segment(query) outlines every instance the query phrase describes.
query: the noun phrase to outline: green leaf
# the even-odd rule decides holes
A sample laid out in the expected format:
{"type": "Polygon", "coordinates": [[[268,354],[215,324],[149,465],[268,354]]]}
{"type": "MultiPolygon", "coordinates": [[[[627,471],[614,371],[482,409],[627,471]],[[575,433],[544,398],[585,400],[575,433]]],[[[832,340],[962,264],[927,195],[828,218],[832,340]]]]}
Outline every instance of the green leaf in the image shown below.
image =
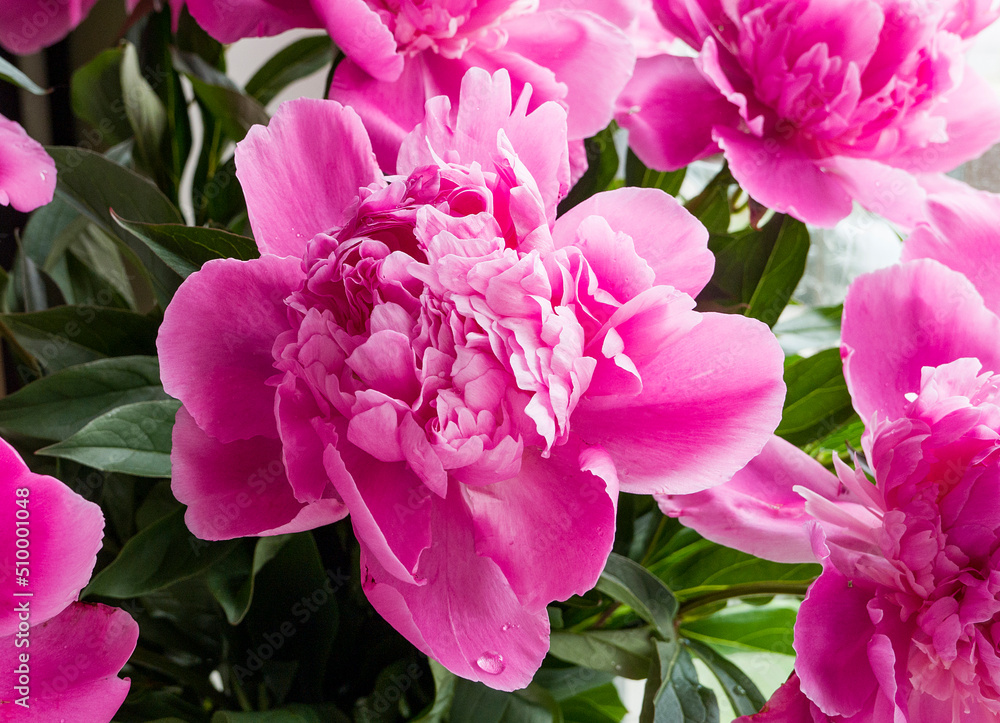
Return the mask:
{"type": "Polygon", "coordinates": [[[776,600],[763,606],[746,604],[730,605],[711,615],[682,623],[681,632],[686,637],[710,644],[724,652],[764,652],[794,655],[792,644],[797,604],[784,600],[776,600]]]}
{"type": "Polygon", "coordinates": [[[136,154],[143,167],[149,170],[162,184],[167,173],[160,151],[168,132],[168,111],[161,99],[143,76],[137,50],[131,43],[125,43],[120,66],[122,96],[125,108],[125,113],[134,134],[136,154]]]}
{"type": "Polygon", "coordinates": [[[257,99],[261,104],[266,105],[282,90],[290,84],[315,72],[333,62],[334,50],[330,38],[326,34],[301,39],[287,46],[266,62],[246,84],[246,93],[257,99]]]}
{"type": "Polygon", "coordinates": [[[0,427],[7,431],[45,439],[63,440],[78,431],[95,418],[117,407],[130,403],[168,399],[160,384],[158,363],[155,357],[133,356],[100,360],[65,369],[36,381],[0,401],[0,427]]]}
{"type": "Polygon", "coordinates": [[[661,635],[668,640],[674,637],[673,619],[677,611],[677,602],[670,590],[662,581],[635,561],[612,552],[595,588],[630,606],[642,618],[655,626],[661,635]]]}
{"type": "Polygon", "coordinates": [[[555,700],[545,700],[543,696],[538,694],[538,687],[532,686],[525,690],[508,693],[492,689],[482,684],[458,678],[455,685],[455,690],[450,713],[450,723],[558,723],[555,714],[562,718],[555,700]]]}
{"type": "Polygon", "coordinates": [[[330,704],[313,706],[297,704],[275,710],[258,712],[231,712],[221,711],[214,713],[210,723],[349,723],[350,719],[334,705],[330,704]]]}
{"type": "Polygon", "coordinates": [[[768,258],[767,263],[746,308],[745,315],[762,321],[770,326],[774,325],[789,301],[803,275],[810,244],[809,234],[805,224],[789,216],[784,216],[773,247],[768,258]]]}
{"type": "Polygon", "coordinates": [[[599,192],[606,190],[612,184],[619,166],[618,154],[614,142],[614,126],[612,125],[585,141],[588,168],[563,200],[559,203],[558,210],[560,216],[584,200],[599,192]]]}
{"type": "Polygon", "coordinates": [[[97,574],[83,592],[83,596],[94,596],[121,599],[136,597],[149,594],[198,575],[230,554],[238,545],[240,541],[206,542],[193,537],[184,522],[184,509],[179,509],[139,532],[130,539],[113,562],[97,574]]]}
{"type": "Polygon", "coordinates": [[[0,331],[10,335],[44,367],[51,372],[106,357],[156,354],[155,342],[158,326],[156,319],[124,310],[86,306],[60,306],[45,311],[19,314],[0,314],[0,331]]]}
{"type": "Polygon", "coordinates": [[[712,672],[722,686],[726,696],[737,715],[752,715],[758,712],[764,705],[766,699],[754,683],[740,668],[717,652],[709,646],[694,640],[688,640],[685,645],[700,658],[712,672]]]}
{"type": "Polygon", "coordinates": [[[71,84],[72,112],[92,126],[93,130],[85,135],[90,147],[96,149],[121,143],[132,136],[132,130],[127,113],[122,85],[122,62],[124,51],[121,47],[104,50],[73,74],[71,84]]]}
{"type": "MultiPolygon", "coordinates": [[[[647,168],[630,148],[626,160],[626,185],[648,188],[658,188],[673,196],[677,196],[683,183],[686,173],[686,167],[673,171],[657,171],[647,168]]],[[[728,226],[728,215],[726,221],[728,226]]]]}
{"type": "Polygon", "coordinates": [[[799,447],[825,437],[855,416],[850,395],[843,373],[842,362],[839,349],[828,349],[807,358],[795,358],[786,363],[784,378],[787,389],[786,399],[781,422],[775,433],[799,447]]]}
{"type": "Polygon", "coordinates": [[[137,222],[183,224],[185,219],[165,195],[149,180],[99,154],[81,148],[65,147],[47,147],[48,151],[55,161],[58,169],[57,193],[105,231],[118,237],[134,255],[138,265],[147,274],[161,307],[165,307],[182,279],[137,238],[113,221],[110,211],[112,207],[121,216],[137,222]]]}
{"type": "Polygon", "coordinates": [[[0,56],[0,79],[7,81],[15,85],[36,95],[44,95],[48,92],[36,84],[25,74],[10,62],[0,56]]]}
{"type": "Polygon", "coordinates": [[[697,674],[690,656],[684,648],[676,642],[667,643],[656,641],[657,660],[647,682],[646,695],[640,719],[641,723],[719,723],[718,703],[713,693],[698,682],[697,674]]]}
{"type": "Polygon", "coordinates": [[[616,688],[609,682],[559,702],[565,723],[620,723],[628,711],[621,701],[616,688]]]}
{"type": "Polygon", "coordinates": [[[171,475],[170,457],[172,428],[180,403],[174,400],[165,400],[134,403],[119,407],[95,419],[66,440],[39,450],[36,454],[70,459],[99,470],[129,474],[144,477],[165,478],[171,475]]]}
{"type": "Polygon", "coordinates": [[[580,633],[556,631],[550,635],[550,654],[560,659],[589,669],[611,673],[632,679],[645,679],[653,652],[649,628],[617,630],[596,630],[580,633]]]}
{"type": "Polygon", "coordinates": [[[843,305],[809,308],[790,306],[787,311],[792,312],[772,327],[786,355],[799,354],[805,350],[838,347],[840,343],[841,321],[843,305]]]}
{"type": "Polygon", "coordinates": [[[113,213],[113,218],[117,223],[137,236],[172,269],[184,278],[196,271],[207,261],[220,258],[233,258],[244,260],[259,258],[259,252],[253,240],[224,230],[175,224],[147,224],[128,221],[113,213]]]}
{"type": "Polygon", "coordinates": [[[431,706],[412,722],[415,723],[443,723],[447,721],[454,697],[457,677],[449,671],[442,665],[432,658],[427,659],[435,682],[435,699],[431,706]]]}
{"type": "Polygon", "coordinates": [[[283,546],[291,539],[291,534],[260,538],[254,541],[247,541],[221,564],[210,569],[207,578],[209,588],[222,607],[230,624],[237,625],[243,620],[249,610],[252,601],[256,578],[261,569],[276,556],[283,546]]]}

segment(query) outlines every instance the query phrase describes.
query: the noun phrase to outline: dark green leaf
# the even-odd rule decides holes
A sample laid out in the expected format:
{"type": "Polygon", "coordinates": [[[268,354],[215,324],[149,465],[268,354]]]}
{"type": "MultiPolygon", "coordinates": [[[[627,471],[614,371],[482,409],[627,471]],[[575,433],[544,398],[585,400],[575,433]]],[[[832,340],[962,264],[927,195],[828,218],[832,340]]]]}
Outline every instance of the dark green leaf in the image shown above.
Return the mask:
{"type": "Polygon", "coordinates": [[[810,242],[808,231],[804,223],[786,215],[781,222],[781,226],[763,272],[749,300],[745,315],[762,321],[772,327],[788,303],[804,273],[810,242]]]}
{"type": "Polygon", "coordinates": [[[532,694],[532,688],[511,693],[494,690],[482,684],[458,678],[456,682],[450,715],[450,723],[558,723],[555,713],[561,717],[557,704],[553,701],[540,700],[538,696],[532,694]]]}
{"type": "Polygon", "coordinates": [[[128,541],[115,560],[95,576],[82,595],[123,599],[141,596],[160,590],[180,581],[196,576],[231,553],[239,545],[239,541],[207,542],[195,538],[186,527],[181,508],[140,532],[128,541]]]}
{"type": "Polygon", "coordinates": [[[766,700],[752,680],[736,665],[721,655],[709,646],[694,640],[690,640],[686,643],[688,648],[698,656],[712,672],[721,684],[726,696],[737,715],[751,715],[758,712],[763,706],[766,700]]]}
{"type": "Polygon", "coordinates": [[[43,95],[47,92],[36,84],[26,75],[15,66],[4,58],[0,57],[0,79],[7,81],[36,95],[43,95]]]}
{"type": "Polygon", "coordinates": [[[657,663],[647,682],[647,692],[640,720],[644,723],[719,723],[719,710],[717,701],[711,690],[700,685],[695,668],[687,651],[675,642],[667,643],[656,641],[657,663]]]}
{"type": "Polygon", "coordinates": [[[563,214],[587,198],[597,193],[608,189],[615,177],[619,166],[618,154],[614,143],[613,126],[609,126],[593,137],[585,141],[588,168],[564,199],[559,203],[558,214],[563,214]]]}
{"type": "Polygon", "coordinates": [[[283,49],[264,64],[246,84],[246,93],[257,99],[261,104],[266,105],[282,90],[293,82],[308,76],[333,62],[334,49],[327,34],[299,39],[283,49]]]}
{"type": "Polygon", "coordinates": [[[412,723],[443,723],[447,721],[454,697],[457,677],[432,658],[428,662],[435,680],[435,698],[433,704],[417,718],[412,723]]]}
{"type": "Polygon", "coordinates": [[[262,568],[275,557],[280,550],[290,539],[291,535],[281,535],[262,538],[254,541],[247,541],[223,562],[209,570],[207,581],[210,589],[222,607],[230,624],[235,625],[239,624],[247,614],[252,601],[256,577],[262,568]]]}
{"type": "Polygon", "coordinates": [[[614,685],[610,682],[559,702],[565,723],[619,723],[629,711],[623,704],[614,685]]]}
{"type": "Polygon", "coordinates": [[[144,168],[149,170],[153,176],[163,183],[163,174],[167,172],[160,151],[168,131],[168,111],[160,97],[143,76],[137,50],[132,44],[128,43],[124,46],[120,67],[122,96],[126,115],[135,137],[135,150],[137,158],[144,168]]]}
{"type": "Polygon", "coordinates": [[[133,222],[113,214],[115,221],[138,237],[172,269],[184,278],[199,269],[207,261],[220,258],[234,258],[244,260],[260,258],[255,242],[251,239],[218,229],[188,226],[179,224],[148,224],[133,222]]]}
{"type": "Polygon", "coordinates": [[[630,606],[642,618],[655,626],[661,635],[668,640],[674,637],[673,619],[677,611],[677,602],[668,587],[658,578],[635,561],[612,552],[595,588],[630,606]]]}
{"type": "Polygon", "coordinates": [[[778,435],[799,447],[825,437],[855,416],[850,395],[843,374],[841,357],[839,349],[828,349],[805,359],[797,358],[786,364],[784,375],[787,391],[781,423],[776,431],[778,435]]]}
{"type": "Polygon", "coordinates": [[[655,171],[646,167],[638,158],[633,151],[629,149],[626,162],[626,185],[650,188],[658,188],[673,196],[677,196],[683,183],[686,173],[686,168],[682,168],[675,171],[655,171]]]}
{"type": "Polygon", "coordinates": [[[183,216],[165,195],[150,181],[96,153],[79,148],[65,147],[48,147],[48,151],[55,161],[58,169],[57,193],[107,232],[120,238],[135,256],[139,266],[147,273],[161,307],[165,307],[182,279],[157,257],[145,244],[114,222],[109,211],[113,208],[121,216],[137,222],[184,224],[183,216]]]}
{"type": "Polygon", "coordinates": [[[39,450],[37,454],[70,459],[99,470],[129,474],[144,477],[169,477],[171,472],[170,457],[172,427],[180,403],[174,400],[140,402],[119,407],[95,419],[66,440],[39,450]]]}
{"type": "Polygon", "coordinates": [[[563,632],[559,631],[551,633],[550,644],[550,654],[564,661],[595,670],[607,672],[633,679],[643,679],[647,675],[653,651],[649,628],[633,629],[618,630],[597,630],[581,633],[563,632]]]}
{"type": "Polygon", "coordinates": [[[133,135],[127,114],[121,79],[122,73],[122,61],[124,52],[122,48],[112,48],[102,52],[73,74],[71,86],[73,112],[92,126],[92,130],[85,133],[85,139],[92,150],[119,144],[133,135]]]}
{"type": "Polygon", "coordinates": [[[575,666],[566,668],[544,667],[536,672],[533,682],[548,690],[556,700],[560,702],[602,686],[612,681],[615,677],[613,673],[598,671],[584,667],[575,666]]]}
{"type": "Polygon", "coordinates": [[[311,706],[298,704],[275,710],[262,712],[215,712],[210,723],[349,723],[350,719],[332,704],[311,706]]]}
{"type": "Polygon", "coordinates": [[[156,354],[155,342],[158,326],[156,319],[123,310],[85,306],[62,306],[40,312],[0,315],[0,331],[5,329],[50,372],[106,357],[156,354]]]}
{"type": "Polygon", "coordinates": [[[160,385],[158,364],[155,357],[134,356],[100,360],[62,370],[32,383],[15,393],[0,400],[0,429],[44,439],[63,440],[81,429],[93,419],[119,406],[137,402],[169,399],[160,385]]]}

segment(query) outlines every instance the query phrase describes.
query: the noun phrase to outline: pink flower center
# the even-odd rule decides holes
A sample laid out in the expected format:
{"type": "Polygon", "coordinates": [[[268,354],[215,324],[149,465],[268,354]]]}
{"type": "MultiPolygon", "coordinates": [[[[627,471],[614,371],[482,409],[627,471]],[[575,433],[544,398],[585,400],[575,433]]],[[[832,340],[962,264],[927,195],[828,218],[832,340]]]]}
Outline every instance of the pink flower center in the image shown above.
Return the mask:
{"type": "Polygon", "coordinates": [[[450,58],[460,57],[473,44],[484,43],[495,49],[507,42],[499,27],[505,18],[536,11],[538,0],[369,0],[393,33],[400,52],[415,54],[429,49],[450,58]]]}

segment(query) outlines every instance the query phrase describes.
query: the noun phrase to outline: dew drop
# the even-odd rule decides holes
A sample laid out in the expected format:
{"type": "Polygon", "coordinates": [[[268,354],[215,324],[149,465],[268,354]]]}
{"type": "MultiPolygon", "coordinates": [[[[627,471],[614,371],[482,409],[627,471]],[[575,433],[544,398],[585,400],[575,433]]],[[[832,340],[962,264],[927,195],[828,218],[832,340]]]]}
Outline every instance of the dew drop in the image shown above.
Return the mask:
{"type": "Polygon", "coordinates": [[[477,667],[484,672],[491,675],[497,675],[503,672],[506,666],[502,656],[497,652],[487,651],[480,656],[476,662],[477,667]]]}
{"type": "Polygon", "coordinates": [[[511,623],[506,623],[502,625],[502,631],[504,632],[508,631],[511,627],[511,623]]]}

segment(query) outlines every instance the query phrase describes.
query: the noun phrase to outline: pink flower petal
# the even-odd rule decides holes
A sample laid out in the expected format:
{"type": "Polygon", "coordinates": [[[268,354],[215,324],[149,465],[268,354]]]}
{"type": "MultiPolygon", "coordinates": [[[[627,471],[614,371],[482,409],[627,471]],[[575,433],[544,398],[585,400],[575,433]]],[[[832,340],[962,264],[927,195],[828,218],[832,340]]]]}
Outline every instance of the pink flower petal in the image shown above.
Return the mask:
{"type": "Polygon", "coordinates": [[[337,48],[356,62],[369,74],[377,79],[390,82],[398,79],[403,69],[403,55],[397,53],[397,44],[392,32],[373,5],[361,0],[311,0],[314,10],[329,32],[337,48]]]}
{"type": "Polygon", "coordinates": [[[711,134],[714,126],[734,126],[739,120],[737,108],[700,72],[693,59],[666,55],[638,60],[632,78],[619,97],[615,117],[619,125],[629,130],[629,145],[644,164],[658,170],[675,170],[720,151],[718,144],[711,134]]]}
{"type": "Polygon", "coordinates": [[[203,432],[183,407],[178,413],[173,432],[173,451],[171,457],[173,467],[172,490],[176,499],[189,506],[184,518],[190,530],[201,539],[217,540],[256,535],[265,536],[310,529],[337,521],[346,516],[347,510],[339,499],[328,497],[307,505],[296,500],[288,481],[282,459],[282,444],[276,439],[260,437],[223,444],[203,432]]]}
{"type": "Polygon", "coordinates": [[[523,456],[520,474],[511,480],[467,489],[466,494],[476,533],[476,549],[497,563],[524,606],[530,610],[543,610],[548,603],[588,591],[596,582],[611,550],[614,536],[617,495],[617,476],[611,459],[600,449],[571,449],[568,445],[554,449],[550,459],[542,459],[536,450],[523,456]]]}
{"type": "Polygon", "coordinates": [[[986,370],[1000,371],[1000,319],[986,308],[981,296],[966,278],[932,260],[919,260],[862,276],[853,283],[847,294],[842,330],[845,375],[855,408],[864,420],[870,420],[876,411],[883,418],[900,418],[907,402],[903,395],[920,389],[921,369],[926,366],[936,366],[964,357],[978,358],[986,370]]]}
{"type": "Polygon", "coordinates": [[[778,688],[759,713],[738,718],[734,723],[832,723],[829,717],[824,714],[801,692],[799,679],[797,675],[793,672],[787,681],[778,688]]]}
{"type": "Polygon", "coordinates": [[[98,0],[65,0],[55,5],[40,5],[38,0],[4,0],[0,10],[0,46],[15,54],[26,55],[34,53],[61,40],[83,20],[98,0]]]}
{"type": "MultiPolygon", "coordinates": [[[[641,396],[584,397],[573,416],[573,429],[587,444],[603,446],[615,461],[623,491],[642,494],[657,492],[678,494],[696,492],[726,481],[761,451],[779,420],[785,387],[781,380],[782,355],[766,325],[744,317],[688,311],[660,297],[639,312],[614,326],[624,341],[624,349],[640,372],[643,388],[641,396]]],[[[624,315],[637,300],[620,309],[624,315]]],[[[648,293],[662,294],[662,286],[648,293]]]]}
{"type": "Polygon", "coordinates": [[[201,428],[224,443],[260,435],[272,437],[277,435],[274,420],[274,388],[265,384],[276,372],[273,366],[272,348],[278,335],[290,328],[283,299],[301,284],[302,274],[299,260],[265,255],[259,259],[246,262],[228,259],[210,261],[183,283],[166,310],[157,341],[164,389],[182,402],[201,428]]]}
{"type": "MultiPolygon", "coordinates": [[[[0,205],[12,205],[17,211],[28,212],[47,204],[52,200],[56,183],[56,168],[54,162],[39,143],[30,137],[20,125],[0,115],[0,205]]],[[[0,18],[0,28],[4,24],[0,18]]]]}
{"type": "Polygon", "coordinates": [[[332,101],[300,99],[282,104],[268,126],[253,127],[236,149],[237,174],[246,197],[249,217],[258,246],[262,252],[280,256],[301,255],[308,240],[320,232],[328,231],[343,224],[349,215],[359,189],[382,179],[367,133],[355,111],[332,101]],[[336,149],[339,162],[333,168],[326,153],[317,153],[317,148],[336,149]]]}
{"type": "Polygon", "coordinates": [[[589,216],[599,216],[606,220],[613,231],[628,234],[635,246],[635,251],[655,272],[655,284],[671,286],[693,297],[701,290],[711,277],[714,267],[714,257],[708,249],[708,233],[704,226],[680,205],[676,200],[658,189],[622,188],[595,195],[580,203],[558,219],[553,230],[553,240],[557,248],[573,244],[580,223],[589,216]]]}
{"type": "Polygon", "coordinates": [[[754,458],[727,483],[690,495],[655,495],[661,510],[712,541],[773,561],[791,563],[815,562],[808,525],[814,518],[806,510],[804,498],[794,490],[794,486],[803,486],[831,499],[837,498],[840,485],[837,477],[804,452],[778,437],[771,437],[761,454],[754,458]]]}
{"type": "Polygon", "coordinates": [[[0,492],[3,496],[2,526],[0,530],[0,591],[0,636],[13,635],[22,621],[15,609],[17,603],[30,600],[30,624],[36,625],[52,618],[74,601],[91,576],[102,541],[104,521],[99,506],[82,498],[56,478],[32,473],[9,444],[0,438],[0,492]],[[17,598],[15,593],[31,592],[32,598],[17,598]],[[17,579],[27,580],[27,586],[17,585],[17,579]],[[27,530],[27,536],[17,532],[27,530]]]}
{"type": "Polygon", "coordinates": [[[129,680],[116,677],[133,652],[139,635],[138,625],[125,611],[105,605],[74,603],[56,617],[31,627],[28,647],[17,647],[15,637],[0,638],[0,667],[5,673],[0,682],[0,699],[3,703],[3,720],[48,722],[69,721],[76,723],[108,723],[124,701],[130,686],[129,680]],[[14,702],[22,696],[15,686],[15,676],[22,652],[29,654],[30,681],[27,710],[17,708],[14,702]]]}
{"type": "Polygon", "coordinates": [[[224,0],[187,0],[187,7],[200,26],[220,42],[229,44],[245,37],[259,37],[272,36],[294,28],[323,28],[323,23],[316,14],[311,0],[224,0]]]}
{"type": "Polygon", "coordinates": [[[485,683],[496,690],[515,690],[527,686],[547,652],[549,625],[546,610],[530,610],[521,603],[497,563],[476,550],[472,521],[459,489],[453,487],[444,501],[435,496],[432,522],[435,532],[435,545],[422,553],[417,573],[421,584],[409,584],[386,572],[362,543],[361,563],[363,586],[368,599],[383,617],[420,649],[460,676],[485,683]]]}

